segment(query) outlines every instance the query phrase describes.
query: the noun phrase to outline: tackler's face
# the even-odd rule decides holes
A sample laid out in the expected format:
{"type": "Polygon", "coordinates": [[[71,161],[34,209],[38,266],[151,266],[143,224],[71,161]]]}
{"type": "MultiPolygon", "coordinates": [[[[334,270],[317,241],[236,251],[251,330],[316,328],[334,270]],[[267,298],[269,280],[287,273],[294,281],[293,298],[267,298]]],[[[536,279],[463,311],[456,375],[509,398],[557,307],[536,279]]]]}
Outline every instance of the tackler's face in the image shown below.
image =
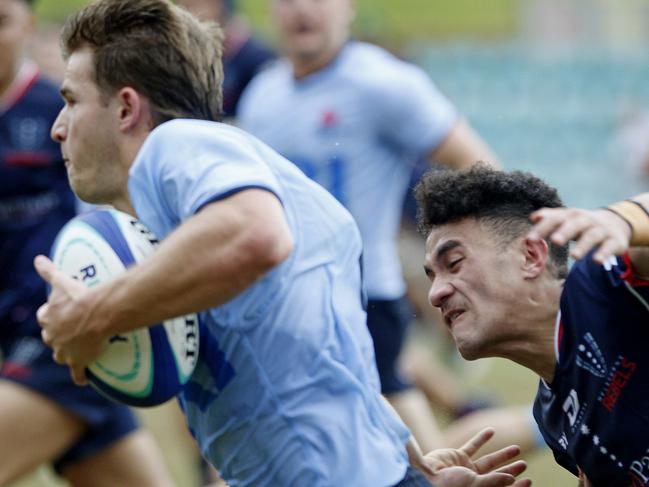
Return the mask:
{"type": "Polygon", "coordinates": [[[97,204],[111,204],[127,191],[128,171],[119,165],[119,150],[117,137],[119,120],[119,107],[113,96],[102,96],[96,83],[94,73],[94,54],[90,48],[84,48],[73,52],[68,59],[61,90],[65,104],[51,128],[51,137],[60,144],[72,190],[84,201],[97,204]]]}
{"type": "Polygon", "coordinates": [[[354,14],[353,0],[271,0],[273,18],[278,30],[280,40],[286,55],[295,62],[305,62],[335,54],[347,40],[350,34],[350,29],[354,14]]]}
{"type": "Polygon", "coordinates": [[[462,356],[469,360],[492,356],[501,356],[508,339],[508,318],[517,299],[517,281],[519,274],[516,270],[520,260],[515,243],[504,247],[495,237],[492,230],[472,217],[433,228],[427,238],[424,268],[431,283],[428,297],[432,306],[439,308],[462,356]]]}
{"type": "Polygon", "coordinates": [[[25,1],[21,0],[0,0],[0,96],[3,90],[12,80],[17,70],[26,44],[33,29],[33,18],[31,10],[25,1]]]}

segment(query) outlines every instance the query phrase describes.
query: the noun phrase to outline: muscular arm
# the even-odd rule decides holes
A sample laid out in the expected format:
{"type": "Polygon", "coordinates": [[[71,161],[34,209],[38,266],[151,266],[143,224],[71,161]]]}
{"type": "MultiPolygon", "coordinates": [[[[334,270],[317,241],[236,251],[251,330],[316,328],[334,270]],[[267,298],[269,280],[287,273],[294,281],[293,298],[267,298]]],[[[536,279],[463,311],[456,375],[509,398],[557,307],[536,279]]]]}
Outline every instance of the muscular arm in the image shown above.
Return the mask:
{"type": "Polygon", "coordinates": [[[486,143],[472,128],[464,119],[459,119],[441,144],[428,154],[427,160],[431,163],[437,163],[455,169],[464,169],[469,167],[478,161],[482,161],[493,166],[500,167],[500,164],[496,156],[486,143]]]}
{"type": "Polygon", "coordinates": [[[165,239],[151,258],[104,285],[96,288],[88,296],[87,301],[92,308],[91,316],[96,318],[110,334],[127,331],[171,317],[220,305],[226,302],[254,283],[257,279],[284,260],[292,249],[292,238],[284,217],[280,202],[272,193],[262,190],[252,189],[243,191],[223,200],[209,204],[185,222],[165,239]]]}
{"type": "Polygon", "coordinates": [[[286,259],[292,250],[293,241],[280,202],[272,193],[257,189],[250,189],[207,205],[177,228],[146,261],[131,268],[110,281],[90,289],[57,270],[52,262],[41,256],[37,258],[36,267],[43,278],[51,284],[52,291],[48,300],[38,311],[38,319],[43,329],[43,340],[54,349],[54,360],[69,364],[75,381],[84,383],[84,367],[100,353],[107,337],[159,322],[165,319],[223,304],[247,288],[263,275],[286,259]]]}

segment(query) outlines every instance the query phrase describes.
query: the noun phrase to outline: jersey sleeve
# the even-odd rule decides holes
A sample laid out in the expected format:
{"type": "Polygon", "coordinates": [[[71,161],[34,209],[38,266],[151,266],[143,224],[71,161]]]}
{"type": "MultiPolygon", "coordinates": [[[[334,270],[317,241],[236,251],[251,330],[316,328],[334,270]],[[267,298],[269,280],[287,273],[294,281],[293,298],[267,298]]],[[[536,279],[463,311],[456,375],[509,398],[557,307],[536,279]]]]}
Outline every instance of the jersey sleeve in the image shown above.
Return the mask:
{"type": "Polygon", "coordinates": [[[379,130],[383,137],[409,157],[418,158],[426,155],[440,145],[458,120],[458,112],[450,100],[443,95],[424,71],[416,66],[400,61],[381,84],[373,98],[373,103],[379,103],[378,116],[379,130]]]}
{"type": "Polygon", "coordinates": [[[640,277],[636,275],[633,266],[630,256],[627,251],[621,258],[623,266],[623,271],[620,276],[620,278],[634,288],[647,288],[645,289],[641,289],[645,296],[649,297],[649,281],[645,278],[640,277]]]}

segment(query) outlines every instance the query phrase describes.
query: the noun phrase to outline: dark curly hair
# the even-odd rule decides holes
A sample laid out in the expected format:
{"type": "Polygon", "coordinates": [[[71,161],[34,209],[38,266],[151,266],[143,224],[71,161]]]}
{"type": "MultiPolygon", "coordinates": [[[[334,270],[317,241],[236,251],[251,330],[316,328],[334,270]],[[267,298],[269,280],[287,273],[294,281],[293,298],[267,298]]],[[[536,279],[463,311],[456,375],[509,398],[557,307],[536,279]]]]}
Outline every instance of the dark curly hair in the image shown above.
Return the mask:
{"type": "MultiPolygon", "coordinates": [[[[563,204],[556,190],[532,174],[519,171],[506,172],[494,169],[482,163],[478,163],[471,168],[463,171],[443,170],[432,170],[425,174],[415,188],[415,196],[417,203],[417,221],[419,230],[425,237],[435,227],[454,222],[471,217],[485,222],[504,246],[524,234],[533,226],[528,217],[533,211],[545,207],[562,207],[563,204]]],[[[563,278],[567,273],[568,245],[557,246],[550,243],[550,261],[556,277],[563,278]]]]}

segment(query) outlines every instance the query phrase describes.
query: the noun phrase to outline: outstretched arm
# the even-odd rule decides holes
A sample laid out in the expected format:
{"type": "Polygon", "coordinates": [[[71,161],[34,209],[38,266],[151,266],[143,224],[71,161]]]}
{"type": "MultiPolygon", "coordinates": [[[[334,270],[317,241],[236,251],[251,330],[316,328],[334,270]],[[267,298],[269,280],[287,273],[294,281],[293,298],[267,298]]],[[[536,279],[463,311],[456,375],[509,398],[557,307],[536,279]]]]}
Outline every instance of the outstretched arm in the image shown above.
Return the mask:
{"type": "Polygon", "coordinates": [[[593,256],[596,261],[601,263],[611,256],[622,254],[628,250],[636,273],[645,278],[649,276],[649,193],[644,193],[626,201],[613,204],[608,209],[588,210],[572,208],[545,208],[532,213],[531,220],[535,224],[529,236],[533,238],[549,238],[552,243],[562,245],[571,240],[576,242],[571,251],[571,256],[576,259],[582,258],[593,248],[597,249],[593,256]]]}
{"type": "Polygon", "coordinates": [[[434,149],[428,156],[428,161],[446,166],[453,169],[467,169],[477,162],[480,161],[495,167],[500,167],[500,163],[492,150],[487,144],[473,129],[465,119],[459,119],[446,137],[439,146],[434,149]]]}

